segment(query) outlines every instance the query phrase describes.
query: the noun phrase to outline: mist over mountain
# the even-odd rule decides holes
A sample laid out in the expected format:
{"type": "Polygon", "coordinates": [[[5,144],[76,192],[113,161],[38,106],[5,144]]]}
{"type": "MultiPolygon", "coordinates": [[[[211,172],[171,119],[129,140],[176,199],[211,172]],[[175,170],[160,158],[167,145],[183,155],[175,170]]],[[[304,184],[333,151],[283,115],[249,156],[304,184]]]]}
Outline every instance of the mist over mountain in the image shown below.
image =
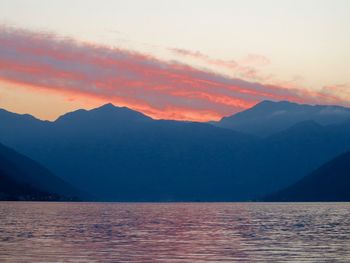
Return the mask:
{"type": "Polygon", "coordinates": [[[7,147],[1,144],[0,145],[0,178],[1,182],[0,187],[0,200],[26,200],[57,201],[78,200],[79,195],[79,191],[68,184],[61,179],[53,175],[49,170],[27,157],[22,155],[7,147]]]}
{"type": "Polygon", "coordinates": [[[263,101],[249,109],[231,116],[222,118],[219,122],[213,122],[213,124],[219,127],[227,128],[263,137],[268,136],[286,129],[300,122],[307,121],[313,121],[322,125],[329,125],[343,122],[350,119],[350,109],[348,108],[338,106],[310,105],[293,103],[288,101],[272,102],[274,101],[263,101]]]}
{"type": "Polygon", "coordinates": [[[280,201],[301,202],[310,201],[314,202],[323,201],[350,201],[350,152],[347,152],[326,163],[310,174],[306,176],[296,183],[283,190],[268,196],[264,199],[267,201],[280,201]]]}
{"type": "MultiPolygon", "coordinates": [[[[278,124],[279,129],[273,131],[266,125],[267,131],[261,131],[265,138],[204,123],[161,120],[154,120],[140,113],[124,107],[117,107],[111,104],[107,104],[92,110],[78,110],[64,115],[53,122],[40,121],[34,118],[24,118],[5,111],[6,120],[0,129],[0,136],[7,145],[43,164],[56,174],[68,182],[94,195],[101,200],[134,201],[235,201],[255,199],[293,184],[328,160],[345,151],[350,149],[350,122],[350,118],[343,117],[332,120],[325,118],[288,123],[287,127],[283,119],[274,119],[275,124],[280,120],[283,124],[278,124]]],[[[265,102],[240,114],[242,118],[253,111],[257,119],[256,107],[271,108],[276,104],[278,109],[286,108],[286,113],[297,107],[316,107],[314,116],[319,116],[320,108],[324,110],[329,106],[315,106],[297,105],[285,102],[280,103],[265,102]]],[[[267,110],[260,110],[261,118],[265,119],[267,110]]],[[[330,107],[333,111],[339,107],[330,107]]]]}

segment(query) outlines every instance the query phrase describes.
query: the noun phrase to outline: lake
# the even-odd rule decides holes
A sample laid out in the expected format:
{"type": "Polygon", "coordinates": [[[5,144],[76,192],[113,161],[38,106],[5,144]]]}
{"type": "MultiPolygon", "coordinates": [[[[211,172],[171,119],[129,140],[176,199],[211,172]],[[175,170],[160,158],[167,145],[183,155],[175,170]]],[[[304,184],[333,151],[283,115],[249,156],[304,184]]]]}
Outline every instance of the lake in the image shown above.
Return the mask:
{"type": "Polygon", "coordinates": [[[350,203],[290,203],[286,204],[258,203],[58,203],[36,202],[0,202],[0,262],[350,262],[350,203]]]}

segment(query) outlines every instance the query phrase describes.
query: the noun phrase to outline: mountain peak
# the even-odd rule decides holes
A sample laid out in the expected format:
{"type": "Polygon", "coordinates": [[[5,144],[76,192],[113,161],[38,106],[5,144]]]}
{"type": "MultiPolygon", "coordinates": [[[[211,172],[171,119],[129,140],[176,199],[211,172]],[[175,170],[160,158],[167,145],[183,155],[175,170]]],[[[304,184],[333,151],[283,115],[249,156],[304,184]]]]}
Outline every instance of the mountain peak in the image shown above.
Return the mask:
{"type": "Polygon", "coordinates": [[[139,112],[124,106],[117,106],[111,103],[107,103],[95,108],[88,110],[88,112],[101,111],[122,112],[131,112],[138,113],[143,115],[143,114],[139,112]]]}
{"type": "Polygon", "coordinates": [[[120,107],[121,106],[116,106],[112,103],[108,103],[96,108],[93,109],[87,112],[92,113],[100,114],[104,115],[99,117],[114,117],[123,118],[127,119],[130,118],[130,120],[135,119],[139,119],[137,120],[144,119],[152,119],[142,113],[124,106],[120,107]]]}
{"type": "Polygon", "coordinates": [[[99,107],[89,110],[80,109],[63,115],[56,120],[56,122],[68,121],[77,123],[86,122],[93,124],[93,123],[110,122],[120,121],[125,122],[141,121],[146,120],[151,120],[151,118],[139,112],[133,110],[126,107],[120,107],[116,106],[111,103],[107,103],[99,107]]]}
{"type": "Polygon", "coordinates": [[[120,108],[111,103],[107,103],[105,104],[104,104],[101,106],[95,109],[111,109],[120,108]]]}
{"type": "Polygon", "coordinates": [[[283,100],[281,101],[263,100],[251,108],[252,110],[254,109],[258,109],[262,108],[266,109],[283,108],[288,108],[293,107],[302,106],[302,104],[300,104],[288,101],[283,100]]]}

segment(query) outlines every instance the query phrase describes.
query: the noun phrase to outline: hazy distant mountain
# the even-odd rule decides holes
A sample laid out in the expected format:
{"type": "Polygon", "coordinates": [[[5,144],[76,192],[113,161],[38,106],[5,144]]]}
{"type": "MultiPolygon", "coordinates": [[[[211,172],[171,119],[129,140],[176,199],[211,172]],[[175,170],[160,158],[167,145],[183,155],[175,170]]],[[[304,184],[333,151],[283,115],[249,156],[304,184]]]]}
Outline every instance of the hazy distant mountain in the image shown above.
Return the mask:
{"type": "Polygon", "coordinates": [[[55,176],[45,168],[36,162],[24,156],[5,146],[0,143],[0,200],[77,200],[78,191],[66,183],[61,179],[55,176]]]}
{"type": "Polygon", "coordinates": [[[266,197],[266,201],[339,201],[350,201],[350,152],[341,155],[323,165],[309,175],[303,178],[295,184],[281,191],[266,197]]]}
{"type": "Polygon", "coordinates": [[[6,128],[0,128],[0,136],[6,144],[43,164],[63,179],[105,200],[151,201],[166,200],[228,200],[244,200],[253,199],[294,183],[326,161],[350,148],[350,121],[332,125],[321,125],[313,121],[302,122],[264,139],[203,123],[155,120],[132,110],[107,104],[99,108],[87,111],[80,110],[63,115],[54,122],[43,122],[38,120],[28,123],[20,122],[22,132],[16,131],[8,120],[6,128]]]}
{"type": "Polygon", "coordinates": [[[292,103],[287,101],[274,102],[272,101],[264,101],[259,103],[255,106],[249,109],[228,117],[225,117],[218,122],[213,122],[213,124],[219,127],[227,128],[242,132],[264,137],[286,129],[300,122],[307,121],[314,121],[319,124],[326,125],[340,123],[350,119],[350,108],[335,106],[309,105],[292,103]]]}

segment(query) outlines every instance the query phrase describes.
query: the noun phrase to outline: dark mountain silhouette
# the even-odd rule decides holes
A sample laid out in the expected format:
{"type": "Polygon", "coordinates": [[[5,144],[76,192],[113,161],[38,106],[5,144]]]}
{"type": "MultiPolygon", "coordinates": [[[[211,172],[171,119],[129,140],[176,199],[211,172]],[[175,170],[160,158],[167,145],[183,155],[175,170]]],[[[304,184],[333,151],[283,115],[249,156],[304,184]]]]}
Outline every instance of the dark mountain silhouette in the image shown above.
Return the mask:
{"type": "Polygon", "coordinates": [[[5,146],[0,143],[0,178],[1,182],[0,187],[0,200],[38,200],[47,201],[70,200],[77,200],[78,191],[65,182],[61,179],[55,176],[45,168],[36,162],[24,156],[5,146]]]}
{"type": "Polygon", "coordinates": [[[306,201],[350,201],[350,152],[347,152],[326,163],[316,170],[293,185],[285,189],[274,194],[270,195],[265,198],[266,201],[290,201],[294,202],[299,201],[305,202],[306,201]]]}
{"type": "Polygon", "coordinates": [[[293,103],[286,101],[275,102],[271,101],[263,101],[251,108],[242,112],[224,118],[218,122],[213,122],[213,124],[219,127],[227,128],[263,137],[268,136],[286,129],[300,122],[312,120],[321,125],[326,125],[340,123],[350,119],[350,109],[348,108],[337,106],[309,105],[293,103]]]}
{"type": "MultiPolygon", "coordinates": [[[[240,173],[247,164],[243,162],[244,156],[257,141],[255,137],[201,123],[154,120],[130,109],[117,107],[109,104],[90,111],[80,110],[66,114],[54,122],[45,122],[40,130],[35,132],[28,131],[29,136],[13,135],[9,134],[12,129],[0,129],[0,135],[4,138],[6,143],[43,164],[67,181],[100,197],[104,200],[228,200],[242,199],[246,195],[244,188],[247,183],[240,173]]],[[[22,130],[27,133],[27,128],[22,130]]]]}
{"type": "Polygon", "coordinates": [[[97,196],[102,200],[137,201],[158,201],[162,200],[187,201],[199,200],[214,201],[234,201],[255,199],[294,183],[326,161],[350,148],[350,121],[331,125],[322,125],[312,121],[301,122],[264,139],[203,123],[155,120],[132,110],[108,104],[93,110],[80,110],[66,114],[53,122],[44,122],[37,120],[29,123],[21,122],[21,132],[14,131],[14,125],[7,121],[6,129],[0,128],[0,136],[6,144],[40,162],[66,181],[97,196]]]}
{"type": "MultiPolygon", "coordinates": [[[[58,121],[52,124],[60,140],[59,144],[49,146],[52,157],[37,156],[52,169],[69,181],[86,189],[98,195],[103,199],[116,200],[134,200],[138,201],[149,200],[219,200],[232,199],[243,194],[239,191],[231,191],[235,186],[238,175],[235,166],[240,167],[238,153],[253,143],[255,138],[234,132],[217,128],[207,124],[187,122],[165,121],[156,121],[138,113],[125,108],[113,107],[108,105],[91,111],[84,112],[84,116],[74,121],[74,125],[66,125],[58,121]],[[99,114],[106,116],[108,112],[108,117],[97,117],[95,122],[91,120],[99,114]],[[90,120],[83,123],[82,118],[90,120]]],[[[68,115],[77,115],[76,111],[68,115]]]]}

